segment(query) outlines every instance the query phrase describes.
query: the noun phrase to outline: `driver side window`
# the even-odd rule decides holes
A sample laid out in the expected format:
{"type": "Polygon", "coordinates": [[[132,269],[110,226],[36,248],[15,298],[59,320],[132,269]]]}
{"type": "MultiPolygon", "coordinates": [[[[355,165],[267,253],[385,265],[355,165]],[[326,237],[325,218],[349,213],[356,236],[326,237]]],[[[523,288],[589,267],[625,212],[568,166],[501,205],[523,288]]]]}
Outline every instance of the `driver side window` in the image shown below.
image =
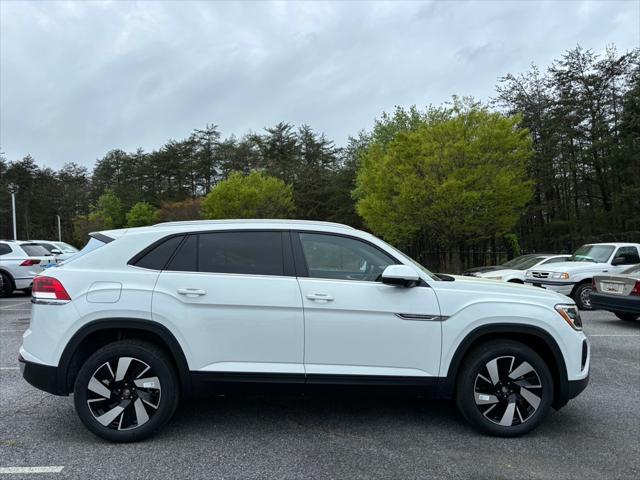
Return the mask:
{"type": "Polygon", "coordinates": [[[318,278],[363,281],[380,281],[381,274],[387,266],[398,263],[393,258],[377,248],[372,246],[365,242],[356,239],[333,235],[308,233],[300,233],[299,236],[308,271],[309,277],[318,278]]]}

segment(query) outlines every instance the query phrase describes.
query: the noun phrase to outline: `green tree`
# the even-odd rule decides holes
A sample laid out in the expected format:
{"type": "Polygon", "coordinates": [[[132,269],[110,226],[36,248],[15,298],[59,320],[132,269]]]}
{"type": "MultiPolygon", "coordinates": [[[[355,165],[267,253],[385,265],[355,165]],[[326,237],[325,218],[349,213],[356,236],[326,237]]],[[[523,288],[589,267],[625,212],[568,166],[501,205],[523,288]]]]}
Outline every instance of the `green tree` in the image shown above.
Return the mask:
{"type": "Polygon", "coordinates": [[[152,225],[157,221],[158,213],[156,209],[150,204],[146,202],[138,202],[132,207],[126,215],[127,223],[127,227],[136,227],[152,225]]]}
{"type": "Polygon", "coordinates": [[[240,218],[289,218],[295,211],[295,206],[292,187],[286,184],[281,180],[255,171],[245,176],[239,173],[233,173],[225,180],[218,183],[205,198],[202,203],[202,213],[204,218],[211,219],[240,218]]]}
{"type": "Polygon", "coordinates": [[[455,99],[452,107],[427,110],[420,125],[410,131],[400,131],[386,146],[378,142],[372,144],[362,156],[354,195],[357,199],[357,211],[373,231],[392,242],[405,246],[424,244],[452,247],[470,245],[505,234],[516,224],[523,208],[531,198],[533,184],[525,178],[527,161],[532,153],[531,141],[528,130],[517,128],[520,116],[509,117],[494,113],[469,99],[455,99]]]}

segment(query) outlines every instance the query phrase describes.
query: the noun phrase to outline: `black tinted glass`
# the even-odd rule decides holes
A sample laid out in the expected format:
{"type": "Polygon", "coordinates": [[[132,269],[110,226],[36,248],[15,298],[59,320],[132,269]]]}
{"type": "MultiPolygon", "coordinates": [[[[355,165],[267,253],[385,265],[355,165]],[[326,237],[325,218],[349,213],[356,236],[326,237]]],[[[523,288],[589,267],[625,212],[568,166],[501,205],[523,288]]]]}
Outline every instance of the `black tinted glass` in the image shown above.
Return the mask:
{"type": "Polygon", "coordinates": [[[180,271],[197,271],[197,235],[189,235],[182,244],[170,262],[166,267],[165,270],[180,271]]]}
{"type": "Polygon", "coordinates": [[[216,233],[199,234],[199,247],[198,270],[202,272],[272,275],[283,275],[283,260],[282,237],[281,232],[216,232],[216,233]]]}
{"type": "Polygon", "coordinates": [[[20,244],[20,247],[25,251],[27,255],[32,256],[46,256],[51,254],[43,247],[37,244],[20,244]]]}
{"type": "Polygon", "coordinates": [[[5,255],[3,254],[11,253],[12,251],[11,247],[5,244],[0,244],[0,255],[5,255]]]}
{"type": "Polygon", "coordinates": [[[163,269],[184,237],[181,236],[169,238],[155,247],[147,253],[135,263],[136,266],[149,269],[159,270],[163,269]]]}

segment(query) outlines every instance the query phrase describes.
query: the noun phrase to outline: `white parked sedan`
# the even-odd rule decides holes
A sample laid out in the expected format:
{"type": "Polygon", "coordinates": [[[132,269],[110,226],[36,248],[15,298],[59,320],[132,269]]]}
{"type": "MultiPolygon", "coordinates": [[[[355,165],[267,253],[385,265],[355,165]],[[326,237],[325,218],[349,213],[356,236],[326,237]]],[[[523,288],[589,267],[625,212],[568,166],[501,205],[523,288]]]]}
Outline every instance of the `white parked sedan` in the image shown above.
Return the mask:
{"type": "Polygon", "coordinates": [[[571,255],[541,254],[536,256],[531,256],[523,261],[509,268],[507,268],[479,273],[475,275],[477,277],[514,283],[524,284],[525,280],[525,275],[527,270],[535,267],[557,263],[564,262],[571,258],[571,255]]]}
{"type": "Polygon", "coordinates": [[[50,253],[55,256],[58,262],[64,261],[68,259],[79,251],[78,249],[64,242],[58,241],[36,240],[31,241],[43,247],[50,253]]]}

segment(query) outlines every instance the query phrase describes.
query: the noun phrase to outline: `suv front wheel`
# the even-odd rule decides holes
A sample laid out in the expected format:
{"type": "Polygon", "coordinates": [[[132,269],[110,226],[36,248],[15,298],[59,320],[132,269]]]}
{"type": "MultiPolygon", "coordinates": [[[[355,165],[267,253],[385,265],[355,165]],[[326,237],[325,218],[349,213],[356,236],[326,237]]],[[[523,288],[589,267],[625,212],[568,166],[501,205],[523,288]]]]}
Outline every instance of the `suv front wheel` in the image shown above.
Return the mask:
{"type": "Polygon", "coordinates": [[[458,376],[456,392],[456,403],[463,416],[475,427],[485,433],[498,436],[511,437],[522,435],[536,428],[548,414],[554,394],[553,380],[548,366],[538,354],[524,344],[508,340],[500,340],[483,344],[471,351],[464,361],[458,376]]]}
{"type": "Polygon", "coordinates": [[[150,343],[134,340],[122,340],[105,346],[89,357],[78,372],[74,387],[74,401],[76,410],[81,420],[90,431],[103,438],[115,442],[126,442],[137,441],[147,437],[159,429],[170,419],[178,405],[179,391],[177,376],[170,360],[163,351],[150,343]]]}

